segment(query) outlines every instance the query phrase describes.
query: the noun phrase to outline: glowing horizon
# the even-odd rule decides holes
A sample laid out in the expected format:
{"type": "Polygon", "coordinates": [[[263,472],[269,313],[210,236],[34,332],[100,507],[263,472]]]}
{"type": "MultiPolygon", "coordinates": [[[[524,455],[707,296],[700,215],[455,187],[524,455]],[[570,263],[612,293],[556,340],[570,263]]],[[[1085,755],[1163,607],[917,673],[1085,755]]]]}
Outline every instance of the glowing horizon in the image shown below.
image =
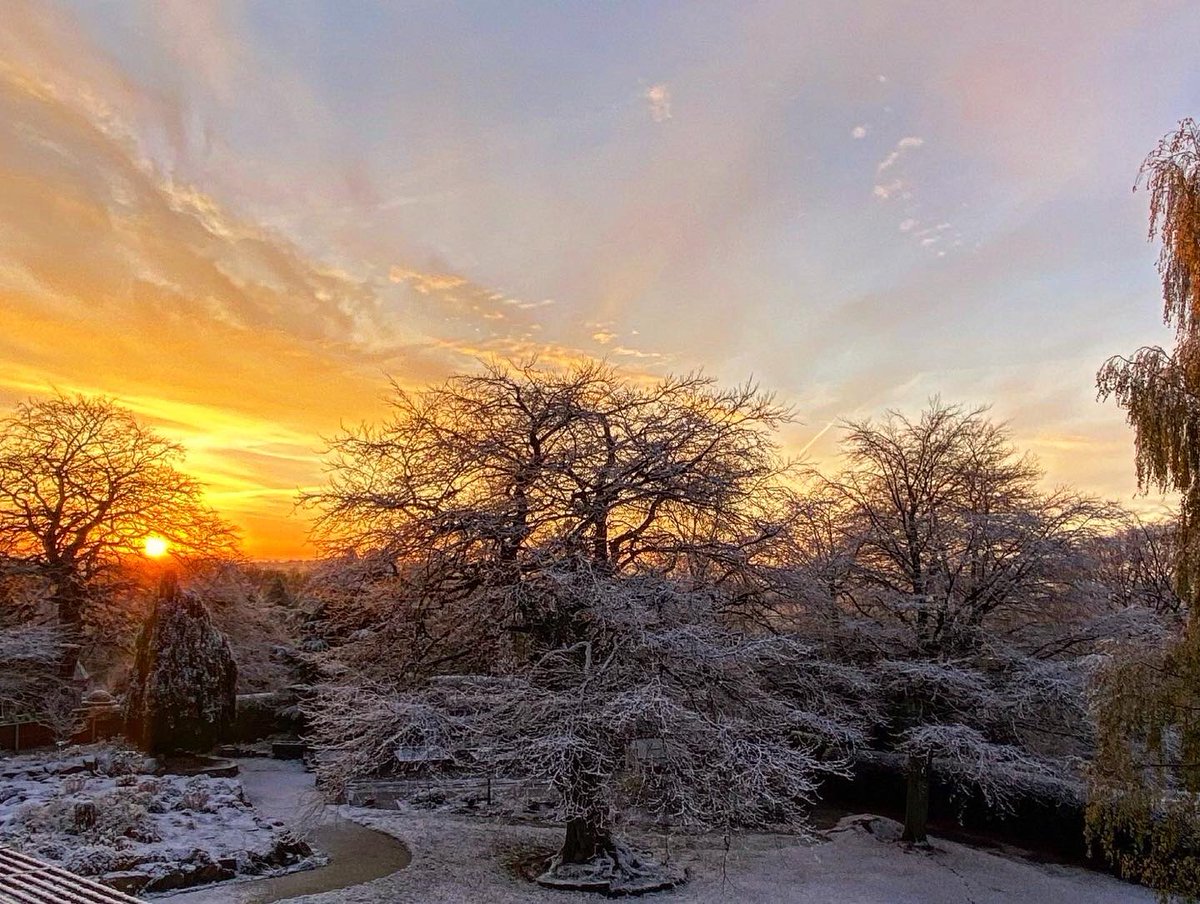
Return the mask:
{"type": "Polygon", "coordinates": [[[831,462],[841,419],[919,408],[932,393],[968,404],[989,403],[1057,482],[1153,509],[1156,497],[1135,500],[1131,435],[1118,408],[1095,402],[1094,373],[1108,356],[1166,340],[1143,194],[1129,191],[1142,157],[1200,93],[1192,52],[1200,36],[1200,10],[1186,3],[1098,0],[1085,9],[1021,0],[985,11],[950,2],[781,3],[501,9],[347,7],[327,0],[298,8],[258,2],[15,3],[0,28],[0,408],[58,390],[111,395],[187,450],[185,468],[207,484],[209,501],[240,527],[253,558],[308,558],[306,514],[293,511],[297,491],[320,483],[322,435],[383,414],[388,375],[411,387],[475,366],[478,357],[605,358],[636,374],[703,369],[730,383],[753,377],[796,407],[801,421],[784,434],[788,447],[831,462]]]}

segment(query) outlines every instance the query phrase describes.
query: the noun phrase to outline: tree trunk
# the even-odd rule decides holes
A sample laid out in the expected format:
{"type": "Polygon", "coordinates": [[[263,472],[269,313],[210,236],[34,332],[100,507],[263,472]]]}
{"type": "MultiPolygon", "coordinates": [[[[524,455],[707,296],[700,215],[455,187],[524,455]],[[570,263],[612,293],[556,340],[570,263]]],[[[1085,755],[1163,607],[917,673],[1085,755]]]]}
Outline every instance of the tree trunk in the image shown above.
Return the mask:
{"type": "Polygon", "coordinates": [[[611,835],[608,829],[583,816],[569,818],[566,827],[566,836],[559,855],[562,863],[588,863],[601,853],[613,851],[614,847],[611,835]]]}
{"type": "Polygon", "coordinates": [[[609,537],[608,520],[609,516],[608,509],[604,510],[594,518],[593,558],[596,563],[607,563],[609,559],[609,537]]]}
{"type": "Polygon", "coordinates": [[[928,755],[911,755],[908,760],[905,823],[901,840],[908,843],[921,844],[927,843],[927,826],[929,806],[930,778],[930,759],[928,755]]]}
{"type": "Polygon", "coordinates": [[[60,676],[68,680],[73,679],[81,650],[80,644],[83,634],[84,611],[87,603],[88,589],[76,575],[69,573],[56,579],[51,590],[51,599],[56,609],[59,623],[67,639],[72,642],[65,645],[62,659],[60,663],[60,676]]]}
{"type": "Polygon", "coordinates": [[[52,591],[52,598],[57,611],[59,623],[66,631],[78,633],[82,630],[83,616],[88,591],[74,575],[57,580],[52,591]]]}

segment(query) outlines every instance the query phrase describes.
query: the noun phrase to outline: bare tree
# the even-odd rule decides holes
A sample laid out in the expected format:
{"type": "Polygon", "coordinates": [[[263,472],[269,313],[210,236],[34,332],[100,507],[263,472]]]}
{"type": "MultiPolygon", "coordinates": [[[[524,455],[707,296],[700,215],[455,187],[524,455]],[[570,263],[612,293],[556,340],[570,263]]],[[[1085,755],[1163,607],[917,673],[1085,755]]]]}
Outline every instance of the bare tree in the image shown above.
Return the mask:
{"type": "Polygon", "coordinates": [[[107,399],[61,395],[44,401],[23,403],[0,422],[0,555],[33,566],[51,583],[53,600],[61,623],[73,631],[82,627],[91,595],[126,556],[138,550],[147,534],[162,535],[177,554],[217,554],[232,549],[232,530],[202,503],[202,486],[176,468],[183,450],[137,422],[133,414],[107,399]]]}
{"type": "Polygon", "coordinates": [[[1125,523],[1116,530],[1099,538],[1088,550],[1088,565],[1094,578],[1102,585],[1112,608],[1142,607],[1161,615],[1181,615],[1186,608],[1178,592],[1177,574],[1178,552],[1178,525],[1172,521],[1146,521],[1130,515],[1125,523]]]}
{"type": "Polygon", "coordinates": [[[315,720],[326,762],[353,770],[427,722],[444,726],[461,703],[472,714],[487,700],[470,729],[488,739],[489,759],[532,770],[559,790],[568,830],[555,870],[593,869],[598,857],[619,873],[627,867],[610,832],[626,745],[639,738],[665,739],[673,759],[659,791],[681,819],[693,805],[711,822],[716,814],[704,792],[739,792],[738,812],[750,819],[763,801],[804,800],[818,766],[815,754],[797,738],[799,718],[815,736],[819,723],[811,708],[784,704],[806,661],[785,638],[744,639],[730,629],[725,617],[754,586],[754,560],[787,526],[773,519],[788,464],[778,455],[773,432],[789,414],[751,386],[723,389],[704,376],[669,377],[653,384],[634,384],[604,365],[551,372],[531,366],[495,366],[418,393],[396,392],[393,420],[334,439],[328,488],[308,498],[321,509],[318,534],[347,570],[336,599],[342,643],[330,655],[359,673],[327,687],[315,720]],[[385,724],[352,728],[340,713],[344,700],[368,687],[409,696],[385,724]],[[739,750],[748,756],[742,767],[754,787],[740,785],[733,762],[739,750]],[[773,648],[781,672],[755,668],[773,648]],[[704,775],[704,764],[731,774],[717,781],[704,775]],[[782,666],[785,648],[794,650],[792,671],[782,666]],[[521,749],[541,751],[537,757],[517,757],[521,749]]]}
{"type": "MultiPolygon", "coordinates": [[[[417,393],[396,390],[390,422],[345,434],[332,441],[329,486],[306,499],[321,510],[316,534],[329,552],[342,555],[356,578],[404,585],[403,621],[437,631],[463,622],[440,615],[465,606],[477,615],[469,623],[499,622],[538,641],[556,641],[554,617],[543,619],[514,588],[543,569],[577,557],[614,571],[707,569],[712,580],[731,580],[751,551],[781,529],[767,517],[775,480],[789,465],[778,456],[773,431],[789,414],[749,385],[725,391],[703,376],[669,377],[654,385],[633,385],[606,366],[588,364],[566,372],[498,365],[417,393]]],[[[433,658],[443,666],[446,649],[431,635],[426,646],[443,648],[433,658]]],[[[469,636],[465,650],[479,641],[469,636]]]]}
{"type": "MultiPolygon", "coordinates": [[[[836,619],[876,627],[856,630],[857,656],[872,656],[880,665],[880,684],[891,705],[891,737],[894,749],[906,753],[909,784],[905,839],[925,841],[930,771],[940,763],[947,773],[960,773],[963,756],[998,768],[1007,763],[1026,771],[1032,768],[1016,747],[1018,732],[1012,709],[1021,694],[1010,682],[1027,680],[1011,666],[1020,658],[997,640],[1009,644],[1024,623],[1035,622],[1067,591],[1082,546],[1111,520],[1112,508],[1068,490],[1039,491],[1040,472],[1032,460],[1013,449],[1005,428],[988,420],[983,409],[968,410],[934,401],[915,421],[893,412],[882,421],[849,423],[843,447],[849,467],[829,483],[827,492],[840,501],[837,522],[844,551],[824,578],[838,604],[832,611],[836,619]]],[[[1075,680],[1076,704],[1068,708],[1080,713],[1082,686],[1075,680]]]]}
{"type": "Polygon", "coordinates": [[[669,377],[654,385],[634,385],[605,365],[585,364],[565,372],[493,364],[481,374],[454,377],[442,385],[411,394],[395,386],[392,420],[380,427],[364,427],[332,441],[329,488],[310,497],[323,511],[317,535],[332,548],[383,551],[402,559],[433,549],[443,561],[460,556],[519,564],[526,574],[549,548],[555,554],[585,553],[592,560],[626,567],[650,556],[662,559],[689,552],[693,518],[742,520],[748,503],[786,464],[779,460],[773,431],[790,413],[751,385],[725,390],[704,376],[669,377]]]}

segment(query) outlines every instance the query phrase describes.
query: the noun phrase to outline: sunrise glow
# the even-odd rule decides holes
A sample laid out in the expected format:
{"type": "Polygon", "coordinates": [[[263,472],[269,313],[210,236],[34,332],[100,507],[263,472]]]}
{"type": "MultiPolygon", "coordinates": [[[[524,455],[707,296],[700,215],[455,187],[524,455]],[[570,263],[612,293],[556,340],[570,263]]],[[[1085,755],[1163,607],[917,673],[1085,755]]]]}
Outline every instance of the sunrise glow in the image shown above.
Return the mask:
{"type": "Polygon", "coordinates": [[[753,376],[798,410],[786,441],[822,461],[836,454],[839,419],[920,407],[930,395],[993,407],[1058,480],[1136,504],[1130,438],[1119,408],[1095,402],[1094,373],[1109,354],[1170,338],[1160,323],[1154,248],[1145,241],[1146,194],[1129,192],[1145,150],[1200,97],[1200,21],[1193,4],[1088,3],[1085,25],[1042,4],[934,4],[929,16],[869,0],[852,3],[649,5],[633,16],[619,4],[585,4],[578,20],[552,4],[459,17],[436,5],[317,5],[6,3],[0,37],[0,231],[17,239],[0,243],[0,406],[62,390],[109,394],[187,450],[187,469],[206,484],[209,502],[236,523],[252,558],[311,557],[306,514],[294,511],[296,490],[320,484],[322,436],[382,413],[387,377],[414,388],[494,357],[560,362],[603,357],[635,375],[704,370],[729,383],[753,376]]]}
{"type": "Polygon", "coordinates": [[[159,536],[149,536],[144,539],[143,548],[144,554],[148,557],[153,559],[163,557],[169,552],[169,544],[167,540],[159,536]]]}
{"type": "Polygon", "coordinates": [[[351,3],[345,0],[0,0],[0,902],[93,896],[340,902],[578,901],[644,895],[647,902],[1148,904],[1200,898],[1200,441],[1200,0],[772,0],[351,3]]]}

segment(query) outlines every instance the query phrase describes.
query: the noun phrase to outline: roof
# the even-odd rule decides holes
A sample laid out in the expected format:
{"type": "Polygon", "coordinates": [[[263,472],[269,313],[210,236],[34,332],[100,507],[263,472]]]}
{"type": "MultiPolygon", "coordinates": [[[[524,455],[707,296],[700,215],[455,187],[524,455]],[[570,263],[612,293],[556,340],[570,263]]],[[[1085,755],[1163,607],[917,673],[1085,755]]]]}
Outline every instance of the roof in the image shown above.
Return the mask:
{"type": "Polygon", "coordinates": [[[135,898],[8,848],[0,847],[0,904],[143,904],[135,898]]]}

